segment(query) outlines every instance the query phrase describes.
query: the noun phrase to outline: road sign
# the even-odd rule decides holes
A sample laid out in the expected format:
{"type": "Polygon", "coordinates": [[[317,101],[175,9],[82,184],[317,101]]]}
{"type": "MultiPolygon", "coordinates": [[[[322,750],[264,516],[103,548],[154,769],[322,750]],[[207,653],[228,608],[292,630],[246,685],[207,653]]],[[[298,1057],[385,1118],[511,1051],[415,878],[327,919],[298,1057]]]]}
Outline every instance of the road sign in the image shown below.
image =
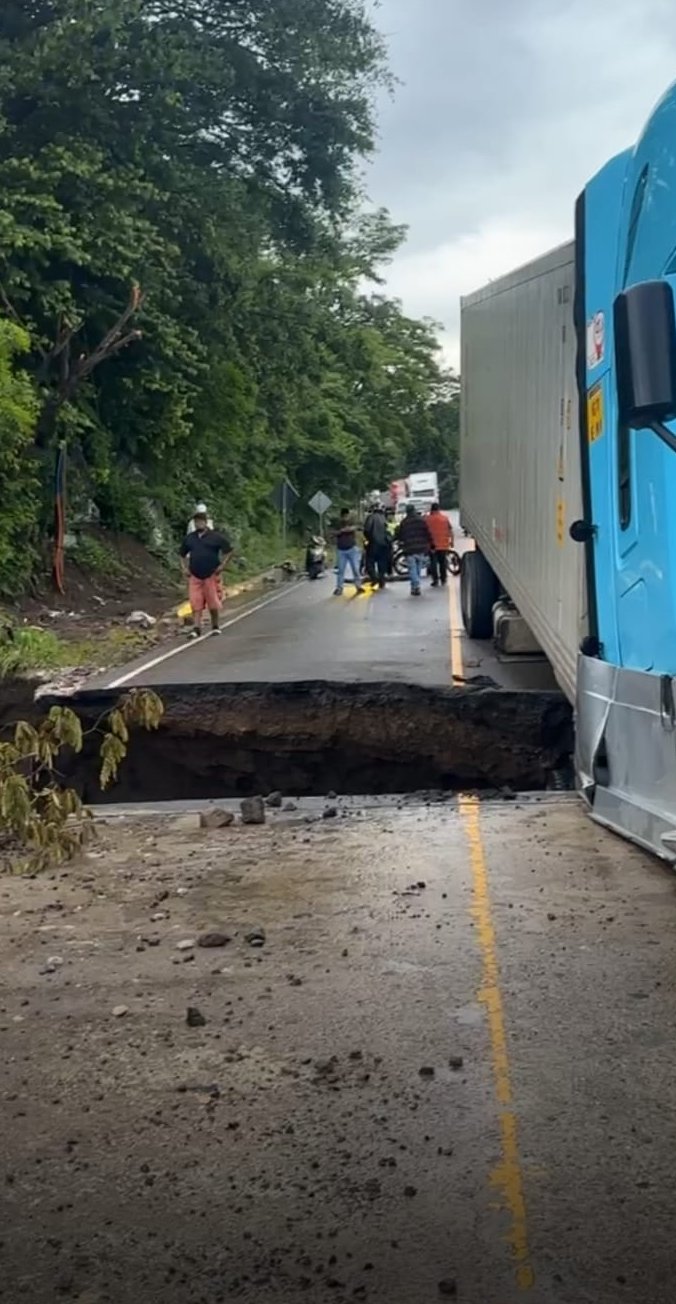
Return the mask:
{"type": "Polygon", "coordinates": [[[287,479],[277,483],[272,491],[270,497],[273,504],[278,511],[285,513],[291,509],[300,496],[287,479]]]}
{"type": "Polygon", "coordinates": [[[323,491],[318,491],[309,502],[309,506],[320,518],[329,510],[332,505],[332,501],[323,491]]]}

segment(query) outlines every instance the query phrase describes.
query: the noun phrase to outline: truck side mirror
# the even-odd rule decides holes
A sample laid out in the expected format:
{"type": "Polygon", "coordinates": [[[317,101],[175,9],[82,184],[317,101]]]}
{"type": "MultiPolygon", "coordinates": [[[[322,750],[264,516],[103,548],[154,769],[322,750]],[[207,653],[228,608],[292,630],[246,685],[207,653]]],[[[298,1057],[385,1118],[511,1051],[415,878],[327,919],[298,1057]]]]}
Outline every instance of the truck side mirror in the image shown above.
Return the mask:
{"type": "Polygon", "coordinates": [[[665,280],[642,282],[621,293],[615,300],[614,311],[615,355],[620,425],[639,429],[676,417],[676,315],[672,290],[665,280]]]}

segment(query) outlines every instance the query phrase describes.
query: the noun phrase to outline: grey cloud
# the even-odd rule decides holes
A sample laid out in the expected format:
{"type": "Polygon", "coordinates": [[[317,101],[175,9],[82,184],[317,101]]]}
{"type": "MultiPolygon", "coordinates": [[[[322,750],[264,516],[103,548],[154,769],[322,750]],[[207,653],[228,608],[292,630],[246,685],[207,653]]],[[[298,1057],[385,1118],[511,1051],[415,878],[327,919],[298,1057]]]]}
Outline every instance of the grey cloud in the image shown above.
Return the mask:
{"type": "MultiPolygon", "coordinates": [[[[530,240],[565,238],[571,229],[575,195],[607,158],[636,139],[652,106],[676,74],[676,4],[670,0],[528,0],[382,0],[374,15],[390,46],[392,69],[401,82],[394,98],[380,103],[380,151],[366,178],[372,200],[388,205],[395,219],[409,224],[410,240],[391,268],[394,292],[404,287],[406,309],[445,321],[452,337],[457,331],[455,287],[447,282],[451,251],[471,245],[473,270],[482,278],[479,242],[497,228],[514,233],[519,256],[530,240]],[[440,273],[436,286],[429,266],[436,250],[440,251],[440,273]]],[[[494,247],[484,277],[496,274],[494,247]]],[[[511,266],[509,240],[504,240],[505,271],[511,266]]]]}

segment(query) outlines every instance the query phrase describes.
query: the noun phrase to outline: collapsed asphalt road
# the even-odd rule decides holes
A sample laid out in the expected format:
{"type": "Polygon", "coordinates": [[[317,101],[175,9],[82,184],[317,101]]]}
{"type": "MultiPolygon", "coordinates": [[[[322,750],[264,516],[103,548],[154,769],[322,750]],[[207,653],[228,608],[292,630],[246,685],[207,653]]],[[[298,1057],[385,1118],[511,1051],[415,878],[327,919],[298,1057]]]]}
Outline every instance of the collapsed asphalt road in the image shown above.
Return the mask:
{"type": "Polygon", "coordinates": [[[84,752],[61,763],[61,774],[89,802],[157,801],[251,795],[280,788],[294,796],[336,793],[407,793],[424,790],[497,789],[533,790],[545,788],[553,775],[567,772],[573,747],[572,712],[559,693],[422,687],[392,683],[380,685],[312,682],[272,684],[165,685],[157,688],[166,710],[158,732],[135,731],[117,782],[103,795],[97,781],[100,736],[94,727],[119,699],[119,690],[91,691],[66,699],[81,718],[88,736],[84,752]]]}
{"type": "MultiPolygon", "coordinates": [[[[394,583],[384,592],[332,599],[330,574],[317,583],[285,583],[264,599],[226,619],[222,637],[188,644],[181,640],[111,675],[98,676],[70,701],[90,728],[127,690],[149,687],[161,695],[167,711],[157,735],[137,733],[109,800],[151,801],[248,795],[281,787],[293,794],[410,792],[434,789],[541,789],[556,775],[569,776],[572,749],[572,713],[554,683],[548,667],[536,659],[507,665],[499,663],[489,645],[470,644],[461,633],[457,581],[436,592],[427,587],[421,601],[411,602],[406,583],[394,583]]],[[[102,799],[96,782],[98,738],[92,736],[84,754],[64,772],[89,802],[102,799]]]]}

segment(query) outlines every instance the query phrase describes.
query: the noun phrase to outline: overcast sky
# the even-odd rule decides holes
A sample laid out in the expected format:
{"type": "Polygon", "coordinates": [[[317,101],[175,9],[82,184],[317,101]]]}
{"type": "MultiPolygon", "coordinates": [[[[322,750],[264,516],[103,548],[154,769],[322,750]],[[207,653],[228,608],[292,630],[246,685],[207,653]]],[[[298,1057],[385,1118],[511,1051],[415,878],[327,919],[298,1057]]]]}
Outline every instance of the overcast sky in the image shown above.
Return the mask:
{"type": "Polygon", "coordinates": [[[458,362],[459,297],[571,236],[575,198],[587,179],[612,155],[634,143],[654,103],[676,77],[676,0],[467,0],[380,0],[373,17],[389,43],[391,68],[400,81],[394,98],[380,104],[380,151],[368,175],[370,198],[409,226],[409,240],[388,271],[388,286],[412,316],[431,316],[444,324],[444,346],[451,362],[458,362]]]}

